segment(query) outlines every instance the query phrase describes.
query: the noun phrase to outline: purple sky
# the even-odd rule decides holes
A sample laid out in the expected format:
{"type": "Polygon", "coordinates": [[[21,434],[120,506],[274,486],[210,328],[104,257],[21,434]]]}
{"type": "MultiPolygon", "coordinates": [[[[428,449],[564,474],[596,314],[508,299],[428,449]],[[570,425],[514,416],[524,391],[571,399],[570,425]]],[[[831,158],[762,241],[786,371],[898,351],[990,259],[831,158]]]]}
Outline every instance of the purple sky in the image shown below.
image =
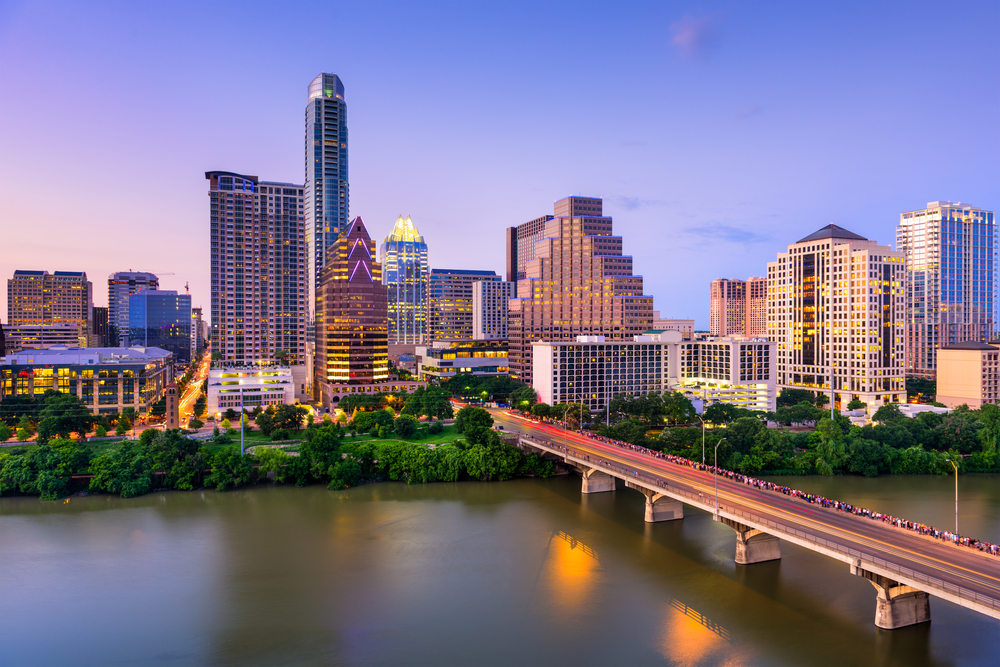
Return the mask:
{"type": "MultiPolygon", "coordinates": [[[[398,214],[409,214],[428,242],[432,267],[504,270],[503,229],[552,211],[552,202],[569,194],[600,196],[662,315],[693,318],[707,329],[709,283],[713,278],[759,276],[781,248],[830,222],[890,244],[900,214],[941,198],[997,210],[1000,64],[996,40],[1000,2],[972,2],[488,3],[25,2],[0,0],[0,278],[18,269],[84,270],[95,283],[95,305],[107,305],[106,277],[115,270],[163,271],[162,287],[179,290],[189,280],[194,304],[209,305],[207,170],[227,170],[302,183],[305,86],[319,71],[337,72],[345,82],[350,136],[351,216],[361,215],[374,236],[385,237],[398,214]]],[[[0,290],[0,316],[6,321],[6,290],[0,290]]]]}

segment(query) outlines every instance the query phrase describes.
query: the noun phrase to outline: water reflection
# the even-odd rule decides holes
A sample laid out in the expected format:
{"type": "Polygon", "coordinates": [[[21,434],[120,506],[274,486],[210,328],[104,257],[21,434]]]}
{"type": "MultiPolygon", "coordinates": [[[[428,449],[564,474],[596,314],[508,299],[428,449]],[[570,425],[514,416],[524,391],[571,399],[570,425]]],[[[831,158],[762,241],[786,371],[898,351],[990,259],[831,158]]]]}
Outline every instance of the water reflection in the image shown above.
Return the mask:
{"type": "Polygon", "coordinates": [[[733,651],[730,632],[725,628],[684,603],[676,599],[671,599],[665,609],[665,618],[660,642],[662,655],[677,667],[695,667],[699,665],[730,665],[735,666],[744,664],[739,653],[733,651]]]}
{"type": "Polygon", "coordinates": [[[543,564],[536,598],[541,600],[544,606],[551,607],[564,617],[589,614],[590,610],[585,607],[590,601],[601,578],[601,564],[596,551],[582,542],[562,531],[557,531],[550,539],[543,564]]]}

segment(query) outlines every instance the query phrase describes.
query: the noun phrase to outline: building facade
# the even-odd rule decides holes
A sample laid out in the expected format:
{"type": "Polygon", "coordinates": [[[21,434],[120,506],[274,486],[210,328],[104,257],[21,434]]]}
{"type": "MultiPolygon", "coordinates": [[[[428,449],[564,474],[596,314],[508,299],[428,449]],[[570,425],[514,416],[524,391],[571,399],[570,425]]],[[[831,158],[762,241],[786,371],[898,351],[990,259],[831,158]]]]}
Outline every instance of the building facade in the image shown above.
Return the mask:
{"type": "Polygon", "coordinates": [[[975,341],[968,341],[942,347],[937,350],[937,391],[936,400],[949,408],[954,408],[964,404],[974,410],[981,408],[983,404],[997,404],[1000,400],[1000,344],[995,343],[991,344],[975,341]]]}
{"type": "Polygon", "coordinates": [[[833,396],[833,406],[843,410],[855,397],[868,404],[870,411],[885,403],[903,403],[907,400],[904,383],[905,266],[903,253],[831,224],[791,245],[768,265],[768,338],[777,343],[777,379],[779,388],[798,388],[833,396]]]}
{"type": "Polygon", "coordinates": [[[428,280],[428,310],[429,336],[431,341],[468,341],[474,339],[474,288],[476,283],[482,281],[500,282],[501,278],[494,271],[461,270],[451,269],[432,269],[428,280]]]}
{"type": "Polygon", "coordinates": [[[174,380],[174,364],[172,352],[155,348],[72,348],[58,347],[44,350],[28,350],[8,355],[0,361],[0,402],[6,397],[40,395],[50,389],[78,397],[93,414],[120,414],[125,408],[133,408],[139,416],[148,414],[150,407],[164,397],[165,388],[174,380]]]}
{"type": "Polygon", "coordinates": [[[265,408],[271,405],[293,405],[296,401],[296,380],[293,376],[290,368],[276,365],[252,365],[248,366],[222,366],[210,370],[207,385],[207,414],[216,416],[230,408],[238,411],[242,409],[252,410],[258,406],[265,408]]]}
{"type": "Polygon", "coordinates": [[[698,341],[682,342],[671,348],[671,353],[677,355],[677,361],[670,366],[677,371],[677,375],[671,377],[670,388],[702,401],[703,406],[717,402],[727,403],[746,409],[760,411],[775,411],[777,395],[776,368],[776,344],[764,338],[736,337],[721,337],[698,341]]]}
{"type": "Polygon", "coordinates": [[[719,279],[712,281],[710,288],[710,335],[718,337],[734,335],[756,337],[766,336],[767,328],[767,302],[766,277],[752,277],[747,280],[719,279]]]}
{"type": "Polygon", "coordinates": [[[192,307],[191,311],[192,325],[192,358],[194,358],[194,354],[205,346],[204,328],[203,307],[192,307]]]}
{"type": "Polygon", "coordinates": [[[476,341],[472,342],[436,342],[429,346],[416,346],[416,375],[421,380],[445,380],[460,374],[470,374],[476,376],[489,376],[504,375],[508,374],[507,359],[507,346],[505,342],[495,342],[476,341]]]}
{"type": "Polygon", "coordinates": [[[109,339],[115,346],[127,346],[130,334],[129,323],[129,296],[144,290],[159,290],[159,280],[156,275],[146,272],[123,271],[112,274],[108,279],[108,317],[109,339]]]}
{"type": "Polygon", "coordinates": [[[22,325],[46,325],[73,324],[78,330],[78,346],[87,348],[93,340],[90,323],[92,315],[92,285],[85,272],[57,271],[51,274],[47,271],[31,271],[17,270],[8,282],[8,324],[15,326],[22,325]]]}
{"type": "Polygon", "coordinates": [[[994,213],[959,203],[938,201],[929,203],[925,209],[901,214],[897,232],[897,247],[906,256],[906,374],[934,380],[937,370],[937,348],[969,341],[987,342],[994,335],[996,324],[995,290],[997,286],[995,255],[997,243],[994,213]]]}
{"type": "Polygon", "coordinates": [[[179,294],[175,291],[157,290],[144,290],[129,296],[129,332],[130,346],[155,347],[173,352],[176,363],[185,364],[191,361],[192,332],[191,315],[191,297],[187,294],[179,294]]]}
{"type": "Polygon", "coordinates": [[[491,280],[473,282],[473,340],[507,340],[509,335],[508,324],[508,309],[510,299],[514,297],[515,292],[514,288],[515,284],[507,281],[491,280]]]}
{"type": "Polygon", "coordinates": [[[211,340],[213,353],[218,353],[225,364],[248,365],[280,359],[290,365],[297,380],[298,395],[305,397],[310,383],[306,370],[306,293],[309,279],[306,270],[305,217],[303,209],[304,189],[299,185],[266,181],[232,172],[205,172],[209,183],[211,238],[211,340]]]}
{"type": "Polygon", "coordinates": [[[106,307],[92,307],[91,312],[91,334],[96,347],[108,347],[111,343],[110,338],[109,315],[109,309],[106,307]]]}
{"type": "Polygon", "coordinates": [[[421,344],[428,335],[428,286],[429,272],[427,244],[409,217],[399,216],[391,232],[385,239],[381,247],[381,257],[383,282],[387,286],[388,309],[388,340],[390,345],[421,344]]]}
{"type": "Polygon", "coordinates": [[[653,311],[653,319],[651,327],[653,330],[664,331],[677,331],[681,333],[683,339],[690,340],[694,338],[694,329],[695,321],[692,319],[679,319],[661,318],[659,311],[653,311]]]}
{"type": "Polygon", "coordinates": [[[11,351],[17,351],[29,349],[45,349],[58,346],[72,348],[80,347],[79,327],[75,324],[65,323],[64,324],[30,325],[8,326],[6,330],[7,344],[7,349],[11,351]]]}
{"type": "Polygon", "coordinates": [[[525,266],[526,277],[517,284],[517,296],[511,300],[508,315],[510,369],[513,377],[532,385],[532,344],[537,341],[574,341],[577,335],[604,336],[608,339],[628,341],[651,327],[653,297],[643,294],[643,278],[632,273],[632,258],[622,254],[622,237],[612,236],[612,219],[603,216],[599,198],[570,197],[555,203],[555,217],[545,222],[540,238],[533,246],[534,257],[525,266]]]}

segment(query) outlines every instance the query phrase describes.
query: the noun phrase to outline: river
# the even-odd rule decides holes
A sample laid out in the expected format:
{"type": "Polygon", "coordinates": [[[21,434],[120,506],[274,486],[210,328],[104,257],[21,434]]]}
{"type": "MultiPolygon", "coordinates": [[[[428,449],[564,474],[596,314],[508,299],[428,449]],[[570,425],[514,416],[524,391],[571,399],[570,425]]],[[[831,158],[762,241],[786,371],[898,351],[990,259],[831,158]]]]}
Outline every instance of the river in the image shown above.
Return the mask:
{"type": "MultiPolygon", "coordinates": [[[[932,597],[932,623],[889,632],[874,627],[875,589],[838,562],[784,543],[782,560],[743,567],[733,564],[735,534],[706,514],[687,508],[684,521],[645,525],[641,494],[626,489],[583,497],[578,476],[545,480],[421,485],[374,484],[334,493],[323,488],[261,487],[235,492],[165,492],[128,500],[101,495],[48,504],[32,498],[0,498],[0,665],[458,665],[901,665],[996,665],[1000,654],[1000,622],[932,597]]],[[[953,524],[953,477],[781,478],[789,485],[949,529],[953,524]]],[[[962,476],[962,533],[1000,542],[1000,476],[962,476]]]]}

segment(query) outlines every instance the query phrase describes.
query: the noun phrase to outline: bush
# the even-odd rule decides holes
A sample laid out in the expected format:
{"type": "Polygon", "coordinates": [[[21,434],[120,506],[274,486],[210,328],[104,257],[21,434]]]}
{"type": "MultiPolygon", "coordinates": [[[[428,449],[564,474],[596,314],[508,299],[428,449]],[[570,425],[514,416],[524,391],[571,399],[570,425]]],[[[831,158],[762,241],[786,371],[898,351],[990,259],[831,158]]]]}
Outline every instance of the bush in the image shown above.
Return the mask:
{"type": "Polygon", "coordinates": [[[13,430],[5,422],[0,421],[0,442],[4,442],[10,439],[13,434],[13,430]]]}
{"type": "Polygon", "coordinates": [[[107,436],[107,429],[102,425],[98,425],[95,431],[95,437],[99,437],[99,438],[107,436]]]}
{"type": "Polygon", "coordinates": [[[31,437],[31,433],[27,429],[23,428],[19,428],[16,433],[16,437],[19,442],[23,442],[27,440],[31,437]]]}
{"type": "Polygon", "coordinates": [[[196,418],[191,418],[188,425],[190,429],[194,430],[198,430],[204,426],[204,422],[196,418]]]}
{"type": "Polygon", "coordinates": [[[417,420],[413,417],[409,415],[402,415],[394,420],[394,429],[397,435],[404,438],[409,438],[416,434],[417,430],[417,420]]]}
{"type": "Polygon", "coordinates": [[[271,441],[278,441],[289,440],[292,438],[292,434],[289,430],[283,429],[277,429],[271,433],[271,441]]]}
{"type": "Polygon", "coordinates": [[[443,424],[439,421],[435,421],[430,424],[428,428],[428,433],[432,435],[436,435],[442,433],[444,429],[443,424]]]}

